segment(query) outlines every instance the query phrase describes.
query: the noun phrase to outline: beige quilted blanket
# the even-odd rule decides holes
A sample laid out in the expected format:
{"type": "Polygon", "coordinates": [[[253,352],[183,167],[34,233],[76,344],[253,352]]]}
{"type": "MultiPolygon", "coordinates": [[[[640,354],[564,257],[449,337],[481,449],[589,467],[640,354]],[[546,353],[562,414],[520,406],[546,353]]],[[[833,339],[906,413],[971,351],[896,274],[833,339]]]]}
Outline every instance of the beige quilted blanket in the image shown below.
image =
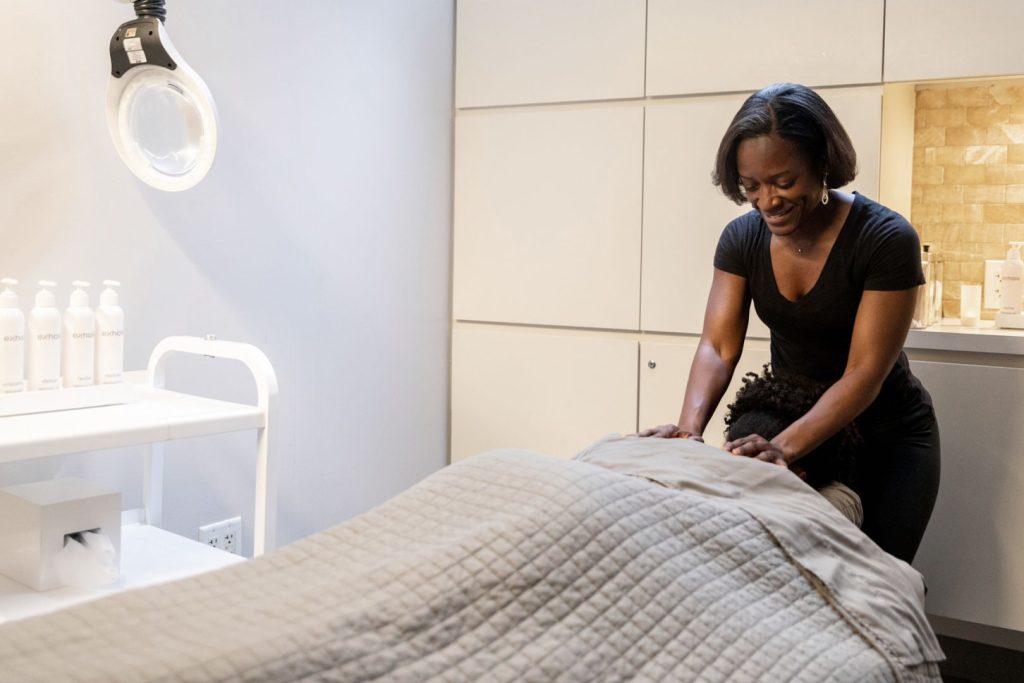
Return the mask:
{"type": "Polygon", "coordinates": [[[883,633],[885,622],[865,622],[833,591],[799,564],[759,519],[727,498],[697,490],[676,490],[590,464],[517,451],[484,454],[448,467],[369,513],[252,561],[185,580],[116,595],[55,613],[0,626],[0,681],[628,681],[848,681],[939,680],[926,633],[915,651],[900,634],[883,633]]]}

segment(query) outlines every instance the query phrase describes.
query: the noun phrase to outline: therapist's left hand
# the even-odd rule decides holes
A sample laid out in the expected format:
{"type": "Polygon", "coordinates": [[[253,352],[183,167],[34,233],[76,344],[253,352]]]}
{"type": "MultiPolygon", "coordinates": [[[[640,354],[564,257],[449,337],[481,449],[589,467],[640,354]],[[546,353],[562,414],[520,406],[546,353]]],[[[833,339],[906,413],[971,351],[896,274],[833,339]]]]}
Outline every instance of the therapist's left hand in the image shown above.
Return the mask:
{"type": "Polygon", "coordinates": [[[781,449],[770,441],[757,434],[751,434],[735,440],[727,442],[723,445],[723,449],[735,455],[750,457],[783,467],[789,467],[781,449]]]}

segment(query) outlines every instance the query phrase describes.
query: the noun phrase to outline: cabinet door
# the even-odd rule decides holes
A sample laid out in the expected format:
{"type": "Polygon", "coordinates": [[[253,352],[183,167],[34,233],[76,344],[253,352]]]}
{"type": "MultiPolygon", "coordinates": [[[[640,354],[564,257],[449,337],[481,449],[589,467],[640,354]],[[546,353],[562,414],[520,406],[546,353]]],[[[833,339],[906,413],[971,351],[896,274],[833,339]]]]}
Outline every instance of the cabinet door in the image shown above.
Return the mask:
{"type": "Polygon", "coordinates": [[[460,0],[457,4],[456,69],[456,106],[460,108],[531,103],[598,100],[643,97],[644,80],[645,0],[460,0]]]}
{"type": "Polygon", "coordinates": [[[455,319],[614,329],[637,329],[639,317],[643,112],[639,106],[535,110],[465,112],[456,119],[455,205],[454,210],[454,315],[455,319]]]}
{"type": "Polygon", "coordinates": [[[701,332],[706,301],[713,273],[713,256],[722,228],[733,218],[750,210],[749,205],[737,206],[723,196],[710,180],[720,139],[746,95],[695,98],[681,102],[647,107],[645,117],[643,280],[641,290],[641,330],[697,334],[701,332]]]}
{"type": "Polygon", "coordinates": [[[1024,632],[1024,593],[1021,589],[1021,578],[1024,574],[1024,545],[1021,534],[1024,523],[1024,423],[1020,414],[1024,399],[1024,369],[912,361],[912,369],[932,394],[940,427],[942,446],[942,471],[938,500],[914,564],[928,583],[927,609],[933,615],[1024,632]]]}
{"type": "Polygon", "coordinates": [[[509,447],[534,449],[558,457],[570,457],[609,432],[630,433],[636,430],[637,341],[583,334],[570,334],[510,327],[456,326],[452,335],[452,461],[492,449],[509,447]]]}
{"type": "MultiPolygon", "coordinates": [[[[750,209],[749,205],[735,206],[710,182],[720,138],[747,95],[732,95],[694,98],[676,102],[649,106],[646,111],[644,177],[643,259],[641,321],[642,330],[700,334],[706,301],[713,273],[713,255],[721,232],[727,222],[750,209]]],[[[859,176],[844,190],[857,190],[873,198],[877,197],[881,123],[881,86],[822,90],[821,94],[837,114],[851,138],[858,153],[859,176]]],[[[748,336],[767,337],[767,330],[752,312],[748,336]]]]}
{"type": "Polygon", "coordinates": [[[887,0],[885,17],[885,48],[884,81],[913,81],[931,79],[1007,75],[1024,73],[1024,51],[1021,47],[1021,28],[1024,24],[1024,4],[1019,0],[982,0],[968,3],[961,0],[887,0]]]}
{"type": "Polygon", "coordinates": [[[858,173],[854,181],[842,190],[849,191],[857,191],[877,201],[879,194],[879,175],[881,142],[882,96],[882,86],[864,86],[866,87],[842,88],[822,90],[818,92],[833,110],[849,135],[857,153],[858,173]]]}
{"type": "Polygon", "coordinates": [[[881,82],[884,2],[880,0],[859,0],[853,3],[834,0],[790,0],[782,5],[767,3],[712,3],[687,0],[648,0],[647,95],[752,91],[774,82],[786,81],[815,86],[881,82]]]}
{"type": "MultiPolygon", "coordinates": [[[[697,346],[696,338],[678,342],[640,342],[640,364],[639,429],[677,422],[679,418],[690,368],[697,346]]],[[[742,377],[748,372],[760,373],[763,366],[770,361],[770,354],[765,341],[748,340],[730,385],[705,430],[703,435],[707,443],[718,446],[724,442],[724,416],[742,382],[742,377]]]]}

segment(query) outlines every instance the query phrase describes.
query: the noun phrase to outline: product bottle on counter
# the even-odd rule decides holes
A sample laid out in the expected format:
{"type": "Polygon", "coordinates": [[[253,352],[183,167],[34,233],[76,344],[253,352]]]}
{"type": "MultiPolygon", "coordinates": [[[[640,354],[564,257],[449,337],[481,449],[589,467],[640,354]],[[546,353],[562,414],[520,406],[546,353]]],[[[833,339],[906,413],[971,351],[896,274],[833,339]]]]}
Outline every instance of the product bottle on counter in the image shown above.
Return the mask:
{"type": "Polygon", "coordinates": [[[0,393],[17,393],[24,390],[25,382],[25,353],[24,349],[25,325],[25,317],[19,307],[18,296],[12,288],[18,284],[17,280],[5,277],[0,283],[4,288],[0,295],[0,393]]]}
{"type": "Polygon", "coordinates": [[[29,314],[27,326],[28,335],[27,344],[27,370],[29,390],[44,390],[59,389],[61,385],[61,316],[56,307],[56,299],[50,289],[56,286],[55,282],[43,280],[38,283],[41,288],[35,297],[35,304],[29,314]]]}
{"type": "Polygon", "coordinates": [[[1024,276],[1024,263],[1021,258],[1021,250],[1022,242],[1010,242],[1011,246],[1003,263],[1001,273],[1001,308],[999,312],[1014,315],[1021,313],[1022,309],[1022,298],[1024,298],[1024,284],[1022,280],[1024,276]]]}
{"type": "Polygon", "coordinates": [[[944,259],[942,254],[932,248],[928,254],[931,267],[932,289],[930,324],[938,324],[942,322],[943,316],[943,289],[944,267],[944,259]]]}
{"type": "Polygon", "coordinates": [[[63,318],[63,357],[62,368],[63,384],[65,388],[89,386],[94,384],[95,342],[95,316],[90,306],[87,290],[89,283],[84,281],[74,281],[70,301],[63,318]]]}
{"type": "Polygon", "coordinates": [[[1000,291],[1001,307],[995,318],[996,325],[1003,328],[1024,329],[1024,283],[1024,263],[1021,259],[1021,248],[1024,242],[1011,242],[1007,257],[1002,263],[1000,291]]]}
{"type": "Polygon", "coordinates": [[[124,346],[124,311],[119,305],[118,293],[115,288],[120,286],[119,282],[106,279],[103,283],[106,288],[100,295],[100,306],[96,309],[95,368],[96,384],[106,384],[119,383],[123,380],[124,346]]]}
{"type": "Polygon", "coordinates": [[[933,323],[933,308],[934,286],[931,261],[929,260],[930,244],[923,244],[921,254],[921,265],[925,280],[925,284],[919,285],[915,309],[912,320],[912,327],[916,329],[926,328],[933,323]]]}

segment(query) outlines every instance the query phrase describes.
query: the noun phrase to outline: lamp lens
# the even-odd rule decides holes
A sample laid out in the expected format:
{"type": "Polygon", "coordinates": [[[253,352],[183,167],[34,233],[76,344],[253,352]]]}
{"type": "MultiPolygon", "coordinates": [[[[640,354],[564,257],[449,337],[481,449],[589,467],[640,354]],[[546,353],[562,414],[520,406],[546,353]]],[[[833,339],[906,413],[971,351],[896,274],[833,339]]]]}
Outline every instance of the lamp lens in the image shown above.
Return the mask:
{"type": "Polygon", "coordinates": [[[164,81],[145,85],[136,92],[130,107],[127,120],[131,131],[131,137],[144,157],[155,170],[165,175],[178,176],[186,174],[195,166],[204,134],[203,121],[199,110],[189,95],[173,83],[164,81]]]}

